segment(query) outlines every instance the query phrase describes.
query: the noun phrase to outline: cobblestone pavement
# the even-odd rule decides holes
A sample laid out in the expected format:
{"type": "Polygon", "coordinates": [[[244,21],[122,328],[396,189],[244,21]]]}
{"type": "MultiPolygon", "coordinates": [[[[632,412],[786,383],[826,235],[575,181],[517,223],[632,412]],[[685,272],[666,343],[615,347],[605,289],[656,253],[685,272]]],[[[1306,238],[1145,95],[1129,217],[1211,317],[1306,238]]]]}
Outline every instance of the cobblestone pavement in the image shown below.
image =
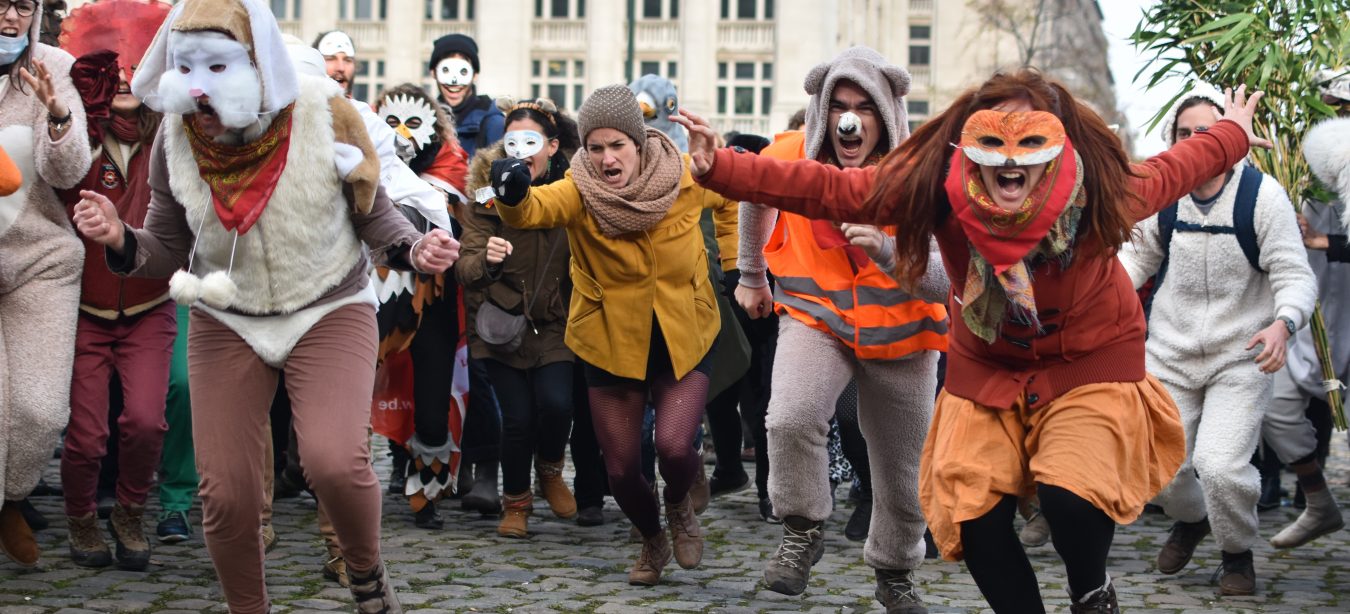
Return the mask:
{"type": "MultiPolygon", "coordinates": [[[[702,519],[707,542],[702,568],[682,571],[672,562],[660,587],[628,587],[625,575],[638,546],[628,543],[628,524],[611,501],[606,505],[606,525],[587,529],[553,518],[542,501],[536,504],[529,541],[497,538],[494,521],[461,511],[453,500],[442,506],[447,528],[435,533],[416,528],[403,501],[386,495],[383,540],[384,555],[408,612],[797,612],[878,612],[871,570],[861,561],[861,544],[845,541],[841,530],[852,508],[842,502],[827,524],[827,550],[803,596],[787,597],[765,590],[760,583],[762,569],[777,543],[782,528],[759,520],[752,489],[717,499],[702,519]]],[[[1163,612],[1350,612],[1350,531],[1342,531],[1296,551],[1278,553],[1264,543],[1255,550],[1259,596],[1217,599],[1211,577],[1220,557],[1212,539],[1203,542],[1190,566],[1177,576],[1161,576],[1151,565],[1171,523],[1160,515],[1146,515],[1136,523],[1118,530],[1110,564],[1123,610],[1163,612]]],[[[0,564],[0,614],[110,612],[225,612],[219,589],[201,540],[198,509],[191,514],[198,532],[191,541],[169,547],[156,544],[151,569],[145,573],[77,568],[68,559],[64,518],[59,498],[34,499],[53,525],[38,535],[45,557],[39,570],[22,571],[6,560],[0,564]]],[[[268,586],[279,612],[350,611],[350,593],[319,575],[325,554],[316,530],[314,500],[303,497],[277,501],[275,520],[281,543],[267,558],[268,586]]],[[[984,602],[962,564],[928,560],[917,574],[932,612],[972,612],[984,609],[984,602]]],[[[1064,574],[1051,545],[1030,551],[1051,611],[1067,611],[1064,574]]],[[[1350,501],[1350,459],[1344,435],[1336,435],[1327,478],[1342,502],[1350,501]]],[[[1262,515],[1261,536],[1268,538],[1297,513],[1287,506],[1262,515]]],[[[58,483],[57,461],[53,461],[46,479],[58,483]]],[[[387,476],[389,462],[381,457],[377,470],[387,476]]],[[[1292,488],[1292,475],[1286,474],[1284,484],[1292,488]]]]}

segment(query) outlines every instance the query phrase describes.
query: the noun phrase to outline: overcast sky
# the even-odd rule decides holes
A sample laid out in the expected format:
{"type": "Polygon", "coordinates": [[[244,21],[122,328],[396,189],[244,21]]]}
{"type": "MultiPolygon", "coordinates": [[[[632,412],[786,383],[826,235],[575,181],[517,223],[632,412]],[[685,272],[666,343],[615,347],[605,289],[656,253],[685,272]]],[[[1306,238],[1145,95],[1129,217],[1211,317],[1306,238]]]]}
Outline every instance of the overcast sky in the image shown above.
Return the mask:
{"type": "MultiPolygon", "coordinates": [[[[1153,155],[1166,148],[1160,134],[1162,125],[1150,133],[1144,133],[1149,118],[1177,92],[1184,82],[1176,80],[1164,81],[1150,91],[1145,91],[1142,85],[1137,85],[1131,82],[1134,75],[1147,61],[1135,49],[1128,38],[1142,18],[1144,8],[1155,3],[1151,0],[1098,0],[1104,16],[1104,29],[1110,43],[1109,60],[1116,86],[1117,103],[1120,109],[1125,112],[1136,136],[1135,145],[1135,154],[1141,157],[1153,155]]],[[[1147,74],[1140,80],[1146,83],[1147,74]]]]}

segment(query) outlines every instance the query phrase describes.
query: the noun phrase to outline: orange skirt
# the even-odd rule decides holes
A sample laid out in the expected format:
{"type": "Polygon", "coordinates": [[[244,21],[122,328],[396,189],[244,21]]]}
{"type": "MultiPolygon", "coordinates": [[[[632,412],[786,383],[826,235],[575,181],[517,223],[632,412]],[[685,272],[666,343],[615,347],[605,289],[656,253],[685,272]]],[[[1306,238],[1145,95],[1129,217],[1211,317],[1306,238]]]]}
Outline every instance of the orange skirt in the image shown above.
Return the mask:
{"type": "Polygon", "coordinates": [[[1032,496],[1038,483],[1064,488],[1093,504],[1121,525],[1133,522],[1147,503],[1172,479],[1185,456],[1185,439],[1176,404],[1160,383],[1151,375],[1139,382],[1091,384],[1072,389],[1038,410],[1030,410],[1023,396],[1011,409],[990,408],[942,391],[922,453],[920,473],[920,496],[924,515],[944,560],[961,560],[960,523],[986,515],[1005,495],[1032,496]]]}

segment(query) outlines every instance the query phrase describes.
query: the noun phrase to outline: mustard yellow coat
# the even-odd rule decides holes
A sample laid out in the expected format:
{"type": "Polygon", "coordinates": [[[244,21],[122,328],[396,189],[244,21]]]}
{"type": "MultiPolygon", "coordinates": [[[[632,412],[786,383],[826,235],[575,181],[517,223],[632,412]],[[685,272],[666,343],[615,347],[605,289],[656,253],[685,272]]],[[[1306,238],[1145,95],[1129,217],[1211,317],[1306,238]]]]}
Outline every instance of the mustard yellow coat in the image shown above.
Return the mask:
{"type": "Polygon", "coordinates": [[[720,319],[698,219],[705,207],[713,210],[723,270],[736,267],[738,204],[696,185],[689,173],[687,155],[679,194],[665,218],[650,230],[612,239],[604,236],[584,206],[570,170],[564,179],[548,185],[531,187],[527,197],[514,207],[498,203],[500,218],[511,226],[528,229],[566,227],[571,255],[569,271],[573,287],[564,342],[578,357],[619,377],[645,380],[652,333],[653,312],[664,333],[675,376],[682,379],[708,352],[720,330],[720,319]]]}

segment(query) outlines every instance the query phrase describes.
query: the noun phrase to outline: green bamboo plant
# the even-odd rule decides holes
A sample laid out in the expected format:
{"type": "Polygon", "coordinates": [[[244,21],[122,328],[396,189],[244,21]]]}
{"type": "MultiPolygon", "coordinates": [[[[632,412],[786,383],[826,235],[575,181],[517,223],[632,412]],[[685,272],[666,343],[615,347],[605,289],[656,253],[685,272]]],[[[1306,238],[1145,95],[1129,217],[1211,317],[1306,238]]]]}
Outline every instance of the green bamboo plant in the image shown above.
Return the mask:
{"type": "MultiPolygon", "coordinates": [[[[1149,122],[1150,131],[1167,116],[1169,109],[1200,81],[1224,88],[1246,84],[1248,91],[1265,91],[1254,122],[1257,134],[1275,143],[1271,150],[1257,150],[1253,155],[1256,166],[1286,188],[1297,210],[1305,200],[1327,200],[1335,196],[1314,180],[1302,152],[1302,140],[1308,129],[1320,120],[1335,116],[1335,109],[1321,101],[1316,76],[1321,69],[1345,67],[1350,56],[1350,0],[1160,0],[1144,11],[1143,18],[1130,38],[1150,61],[1133,79],[1154,89],[1167,77],[1180,77],[1185,84],[1149,122]]],[[[1325,380],[1335,380],[1326,331],[1319,304],[1311,325],[1325,380]]],[[[1328,393],[1337,429],[1347,429],[1340,389],[1328,393]]]]}

